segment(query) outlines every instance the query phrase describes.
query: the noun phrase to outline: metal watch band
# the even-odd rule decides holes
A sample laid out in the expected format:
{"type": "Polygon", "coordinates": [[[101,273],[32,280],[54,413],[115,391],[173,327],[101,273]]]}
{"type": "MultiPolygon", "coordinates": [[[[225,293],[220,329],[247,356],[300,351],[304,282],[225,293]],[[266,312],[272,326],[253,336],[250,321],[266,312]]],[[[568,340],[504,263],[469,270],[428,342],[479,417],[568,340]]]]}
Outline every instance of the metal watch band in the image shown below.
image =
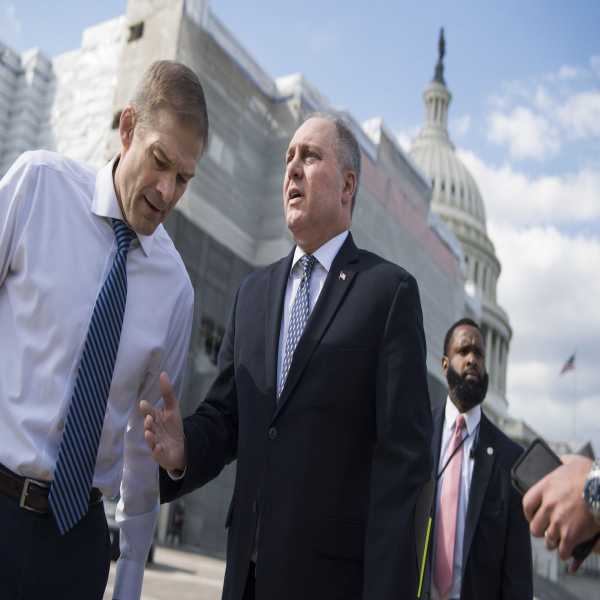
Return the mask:
{"type": "Polygon", "coordinates": [[[600,460],[595,460],[585,481],[583,493],[583,497],[596,523],[600,524],[600,460]]]}

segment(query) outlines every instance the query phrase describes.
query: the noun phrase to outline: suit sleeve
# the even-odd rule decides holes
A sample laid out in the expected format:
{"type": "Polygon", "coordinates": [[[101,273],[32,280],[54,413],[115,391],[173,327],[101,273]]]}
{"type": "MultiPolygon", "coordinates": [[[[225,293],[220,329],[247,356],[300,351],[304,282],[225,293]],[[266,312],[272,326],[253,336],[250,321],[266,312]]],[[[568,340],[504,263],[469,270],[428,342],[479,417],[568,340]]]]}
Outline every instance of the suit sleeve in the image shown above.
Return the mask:
{"type": "Polygon", "coordinates": [[[502,573],[502,590],[501,599],[506,600],[531,600],[533,596],[531,539],[529,527],[522,510],[521,497],[511,486],[510,494],[510,506],[503,558],[502,573]]]}
{"type": "Polygon", "coordinates": [[[237,455],[237,438],[238,422],[234,359],[235,339],[235,318],[239,292],[238,290],[230,319],[222,343],[218,359],[219,372],[205,399],[199,406],[194,414],[184,419],[184,428],[187,462],[186,474],[182,479],[174,480],[162,469],[160,469],[160,486],[161,502],[169,502],[182,495],[186,494],[203,485],[217,476],[226,464],[235,459],[237,455]]]}
{"type": "Polygon", "coordinates": [[[396,289],[388,314],[379,354],[376,378],[376,437],[372,465],[370,500],[366,538],[364,599],[393,600],[416,597],[418,578],[414,525],[414,511],[417,496],[431,473],[431,452],[432,422],[427,383],[426,348],[421,307],[416,281],[411,275],[405,275],[396,289]]]}

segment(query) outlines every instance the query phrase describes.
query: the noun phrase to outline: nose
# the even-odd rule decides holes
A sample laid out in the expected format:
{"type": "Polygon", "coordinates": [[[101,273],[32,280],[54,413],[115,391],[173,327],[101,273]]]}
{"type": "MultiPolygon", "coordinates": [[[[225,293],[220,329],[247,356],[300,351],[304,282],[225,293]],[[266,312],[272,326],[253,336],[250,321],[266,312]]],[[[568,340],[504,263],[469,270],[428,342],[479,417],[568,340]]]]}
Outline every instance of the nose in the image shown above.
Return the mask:
{"type": "Polygon", "coordinates": [[[302,176],[302,163],[298,156],[294,156],[289,162],[287,166],[287,177],[290,179],[300,179],[302,176]]]}
{"type": "Polygon", "coordinates": [[[162,202],[166,205],[170,205],[173,201],[175,190],[175,179],[171,174],[167,173],[162,173],[158,181],[156,188],[160,194],[162,202]]]}

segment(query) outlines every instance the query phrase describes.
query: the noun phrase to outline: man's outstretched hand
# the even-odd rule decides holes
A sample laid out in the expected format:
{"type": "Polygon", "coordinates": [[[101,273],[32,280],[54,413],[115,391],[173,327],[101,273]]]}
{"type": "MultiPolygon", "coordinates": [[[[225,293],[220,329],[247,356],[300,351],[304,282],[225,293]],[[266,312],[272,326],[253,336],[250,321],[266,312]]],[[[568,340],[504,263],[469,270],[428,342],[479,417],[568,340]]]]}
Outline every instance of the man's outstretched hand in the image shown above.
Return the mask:
{"type": "Polygon", "coordinates": [[[160,389],[164,402],[164,408],[154,408],[149,402],[142,400],[139,405],[139,409],[144,417],[144,437],[150,448],[155,461],[167,471],[176,472],[183,472],[186,466],[185,441],[182,420],[178,402],[173,391],[168,375],[162,371],[159,381],[160,389]]]}

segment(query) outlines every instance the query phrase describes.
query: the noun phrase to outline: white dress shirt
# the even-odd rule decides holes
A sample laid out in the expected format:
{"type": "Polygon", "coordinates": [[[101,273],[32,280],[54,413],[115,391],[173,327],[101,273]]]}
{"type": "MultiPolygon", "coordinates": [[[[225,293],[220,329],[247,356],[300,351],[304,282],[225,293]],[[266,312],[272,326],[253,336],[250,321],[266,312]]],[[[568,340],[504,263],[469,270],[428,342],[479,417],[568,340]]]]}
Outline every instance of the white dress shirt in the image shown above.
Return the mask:
{"type": "MultiPolygon", "coordinates": [[[[443,599],[439,594],[434,583],[432,583],[432,600],[443,600],[455,598],[460,598],[462,579],[462,562],[463,544],[471,481],[474,467],[474,461],[470,455],[478,434],[478,429],[481,417],[481,407],[478,405],[463,414],[465,419],[466,431],[463,435],[465,440],[462,446],[463,450],[459,499],[457,517],[456,536],[454,549],[453,572],[453,582],[449,593],[443,599]]],[[[438,474],[444,467],[448,459],[447,453],[450,441],[453,435],[455,424],[459,411],[449,398],[447,397],[438,468],[438,474]]],[[[445,472],[438,480],[437,487],[437,496],[436,519],[440,508],[440,492],[445,472]]]]}
{"type": "MultiPolygon", "coordinates": [[[[316,260],[311,275],[309,293],[309,310],[311,313],[321,292],[332,263],[348,235],[347,229],[328,241],[312,254],[316,260]]],[[[277,386],[279,390],[282,374],[282,367],[291,311],[303,274],[299,261],[306,253],[300,248],[296,246],[286,288],[280,333],[278,352],[277,386]]]]}
{"type": "MultiPolygon", "coordinates": [[[[0,182],[0,390],[2,417],[0,421],[0,462],[18,474],[43,480],[52,480],[65,420],[95,300],[111,267],[117,246],[110,218],[123,219],[114,190],[112,173],[114,160],[96,173],[85,166],[48,151],[23,153],[0,182]]],[[[144,440],[142,419],[136,406],[142,397],[157,406],[161,401],[157,376],[167,370],[179,390],[188,348],[193,312],[193,290],[181,258],[165,230],[160,225],[153,235],[134,238],[127,260],[128,292],[123,324],[92,483],[107,497],[121,496],[117,517],[121,526],[121,548],[114,593],[121,600],[136,600],[140,595],[145,560],[152,540],[158,509],[158,469],[144,440]]]]}

